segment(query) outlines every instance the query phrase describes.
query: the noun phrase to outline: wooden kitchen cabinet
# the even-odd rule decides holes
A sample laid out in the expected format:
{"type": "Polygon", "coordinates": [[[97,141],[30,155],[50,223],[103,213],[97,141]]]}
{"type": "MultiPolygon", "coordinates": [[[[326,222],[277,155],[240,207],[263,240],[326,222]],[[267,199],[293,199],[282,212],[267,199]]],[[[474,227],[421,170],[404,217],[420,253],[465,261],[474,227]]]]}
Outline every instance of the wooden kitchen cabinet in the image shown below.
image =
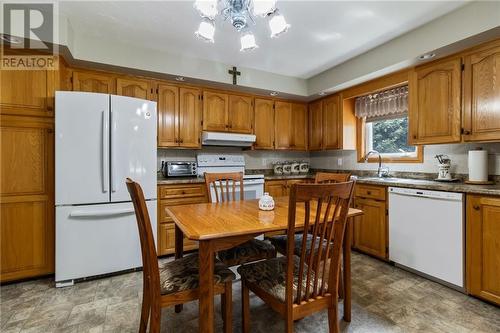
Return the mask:
{"type": "Polygon", "coordinates": [[[0,120],[1,126],[0,130],[1,158],[2,163],[1,174],[0,193],[1,197],[0,206],[1,215],[0,220],[1,268],[0,281],[4,282],[54,273],[54,128],[53,119],[42,117],[32,117],[1,115],[0,120]]]}
{"type": "Polygon", "coordinates": [[[160,84],[158,87],[157,107],[158,111],[158,147],[197,148],[201,148],[201,122],[200,97],[200,92],[198,89],[186,88],[178,88],[177,86],[160,84]]]}
{"type": "Polygon", "coordinates": [[[341,120],[340,114],[342,111],[342,107],[341,105],[342,101],[340,95],[337,94],[324,100],[322,110],[323,111],[322,122],[323,129],[322,130],[322,148],[326,150],[333,149],[340,149],[340,118],[341,120]]]}
{"type": "Polygon", "coordinates": [[[307,109],[304,104],[275,101],[275,149],[307,150],[307,109]]]}
{"type": "Polygon", "coordinates": [[[203,91],[203,130],[208,131],[227,131],[229,126],[228,121],[229,96],[226,94],[208,91],[203,91]]]}
{"type": "Polygon", "coordinates": [[[116,94],[115,78],[110,74],[79,70],[75,70],[72,77],[73,87],[73,91],[92,92],[110,94],[116,94]]]}
{"type": "Polygon", "coordinates": [[[467,195],[466,222],[466,263],[467,289],[470,294],[495,303],[500,305],[500,197],[492,197],[472,195],[467,195]]]}
{"type": "Polygon", "coordinates": [[[264,192],[268,192],[270,196],[275,197],[289,196],[291,187],[293,184],[304,183],[310,183],[314,181],[313,179],[305,178],[300,178],[296,179],[274,180],[269,180],[265,181],[264,192]]]}
{"type": "Polygon", "coordinates": [[[309,150],[313,151],[322,150],[323,148],[323,123],[322,119],[323,115],[323,111],[322,107],[323,105],[322,101],[317,101],[309,104],[308,120],[309,126],[309,150]]]}
{"type": "Polygon", "coordinates": [[[230,132],[252,134],[253,132],[254,117],[253,98],[244,96],[234,95],[229,95],[228,122],[230,132]]]}
{"type": "Polygon", "coordinates": [[[0,114],[5,114],[31,116],[54,117],[54,97],[56,74],[57,72],[53,70],[2,70],[0,77],[0,114]]]}
{"type": "Polygon", "coordinates": [[[355,218],[353,226],[353,248],[384,260],[388,260],[388,229],[387,208],[386,195],[385,197],[386,188],[381,186],[357,184],[356,189],[354,203],[354,207],[363,211],[364,214],[355,218]]]}
{"type": "Polygon", "coordinates": [[[500,75],[500,46],[497,42],[494,47],[488,46],[468,55],[464,59],[464,81],[463,132],[465,141],[496,141],[500,140],[500,85],[499,81],[500,75]]]}
{"type": "MultiPolygon", "coordinates": [[[[163,185],[159,185],[157,190],[159,200],[158,209],[157,246],[158,256],[166,255],[175,253],[175,225],[166,210],[169,206],[176,205],[185,205],[208,202],[208,198],[205,185],[204,183],[198,183],[194,184],[185,184],[163,185]]],[[[184,238],[184,251],[195,250],[198,246],[197,242],[184,238]]]]}
{"type": "Polygon", "coordinates": [[[434,62],[429,65],[418,67],[410,73],[409,86],[409,143],[413,145],[418,144],[450,143],[461,142],[461,58],[454,58],[446,60],[434,62]]]}
{"type": "Polygon", "coordinates": [[[254,130],[255,131],[256,139],[254,146],[255,149],[274,149],[274,140],[275,142],[274,133],[274,101],[272,100],[255,98],[255,103],[254,130]]]}
{"type": "Polygon", "coordinates": [[[143,80],[132,78],[116,78],[116,94],[118,95],[138,98],[145,99],[154,100],[156,96],[154,95],[152,82],[147,80],[143,80]]]}

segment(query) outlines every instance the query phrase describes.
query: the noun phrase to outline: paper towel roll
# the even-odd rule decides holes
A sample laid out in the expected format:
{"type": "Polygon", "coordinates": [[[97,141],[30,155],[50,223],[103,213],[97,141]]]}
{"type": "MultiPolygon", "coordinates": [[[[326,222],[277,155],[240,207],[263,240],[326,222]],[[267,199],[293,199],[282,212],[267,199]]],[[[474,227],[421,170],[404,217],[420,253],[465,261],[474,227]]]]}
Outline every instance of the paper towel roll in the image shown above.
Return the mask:
{"type": "Polygon", "coordinates": [[[482,182],[488,180],[488,151],[484,150],[473,150],[469,152],[468,157],[469,177],[469,181],[473,181],[482,182]]]}

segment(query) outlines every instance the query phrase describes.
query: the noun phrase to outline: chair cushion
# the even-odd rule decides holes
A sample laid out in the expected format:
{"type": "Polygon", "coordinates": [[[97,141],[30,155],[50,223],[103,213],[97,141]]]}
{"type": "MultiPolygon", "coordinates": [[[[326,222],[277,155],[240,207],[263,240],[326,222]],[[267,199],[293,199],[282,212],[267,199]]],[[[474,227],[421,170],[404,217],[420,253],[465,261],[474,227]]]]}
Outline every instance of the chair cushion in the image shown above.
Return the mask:
{"type": "MultiPolygon", "coordinates": [[[[277,251],[285,255],[286,255],[288,238],[287,235],[280,235],[276,236],[269,237],[270,242],[276,247],[277,251]]],[[[294,241],[295,241],[294,254],[301,256],[302,249],[303,233],[298,233],[300,234],[295,234],[294,241]]],[[[306,254],[307,258],[310,254],[312,245],[313,235],[307,233],[307,238],[306,245],[307,249],[306,254]]],[[[323,239],[323,249],[322,251],[323,257],[326,253],[327,241],[323,239]]],[[[319,246],[319,237],[317,237],[315,243],[315,253],[317,253],[319,246]]],[[[333,253],[331,247],[330,249],[330,253],[333,253]]]]}
{"type": "MultiPolygon", "coordinates": [[[[198,289],[199,283],[199,261],[198,254],[191,254],[181,258],[168,262],[159,267],[160,272],[161,292],[162,295],[170,294],[186,290],[198,289]]],[[[235,279],[235,274],[225,265],[215,258],[214,273],[214,280],[215,284],[224,283],[235,279]]]]}
{"type": "Polygon", "coordinates": [[[241,265],[241,264],[264,259],[270,259],[276,257],[276,250],[274,246],[267,241],[253,239],[242,244],[230,249],[221,251],[218,252],[218,258],[225,264],[229,266],[241,265]]]}
{"type": "MultiPolygon", "coordinates": [[[[281,302],[285,302],[286,282],[286,275],[287,257],[284,256],[258,262],[242,265],[237,270],[243,280],[251,283],[274,297],[281,302]]],[[[296,301],[299,272],[300,258],[294,255],[294,271],[293,294],[293,300],[296,301]]],[[[307,265],[304,265],[302,288],[301,296],[304,297],[307,280],[307,265]]],[[[314,271],[312,271],[309,292],[311,293],[313,288],[312,283],[314,279],[314,271]]],[[[321,286],[321,278],[318,282],[318,286],[321,286]]]]}

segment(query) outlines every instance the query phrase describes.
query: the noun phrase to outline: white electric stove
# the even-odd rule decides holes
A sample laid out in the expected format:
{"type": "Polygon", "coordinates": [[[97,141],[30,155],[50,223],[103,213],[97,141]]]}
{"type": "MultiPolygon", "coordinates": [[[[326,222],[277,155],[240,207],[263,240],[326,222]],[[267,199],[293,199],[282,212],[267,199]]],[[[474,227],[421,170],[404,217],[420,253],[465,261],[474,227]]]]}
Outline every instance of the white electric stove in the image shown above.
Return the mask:
{"type": "MultiPolygon", "coordinates": [[[[243,154],[199,154],[197,157],[197,164],[198,166],[197,171],[199,176],[203,176],[205,172],[212,173],[237,172],[245,172],[245,160],[243,154]]],[[[244,196],[245,200],[258,199],[263,195],[264,187],[264,174],[250,174],[252,175],[245,174],[243,183],[244,187],[244,196]]],[[[213,192],[211,197],[215,197],[213,192]]]]}

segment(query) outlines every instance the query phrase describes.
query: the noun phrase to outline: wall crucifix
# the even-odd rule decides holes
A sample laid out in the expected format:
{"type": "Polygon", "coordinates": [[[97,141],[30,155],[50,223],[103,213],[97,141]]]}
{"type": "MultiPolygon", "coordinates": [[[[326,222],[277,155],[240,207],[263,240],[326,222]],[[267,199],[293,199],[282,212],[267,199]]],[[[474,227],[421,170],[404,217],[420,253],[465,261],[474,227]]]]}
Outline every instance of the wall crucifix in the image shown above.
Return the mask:
{"type": "Polygon", "coordinates": [[[231,69],[227,72],[232,75],[233,81],[233,85],[237,85],[237,76],[241,75],[241,72],[239,71],[237,71],[237,67],[233,66],[232,69],[231,69]]]}

